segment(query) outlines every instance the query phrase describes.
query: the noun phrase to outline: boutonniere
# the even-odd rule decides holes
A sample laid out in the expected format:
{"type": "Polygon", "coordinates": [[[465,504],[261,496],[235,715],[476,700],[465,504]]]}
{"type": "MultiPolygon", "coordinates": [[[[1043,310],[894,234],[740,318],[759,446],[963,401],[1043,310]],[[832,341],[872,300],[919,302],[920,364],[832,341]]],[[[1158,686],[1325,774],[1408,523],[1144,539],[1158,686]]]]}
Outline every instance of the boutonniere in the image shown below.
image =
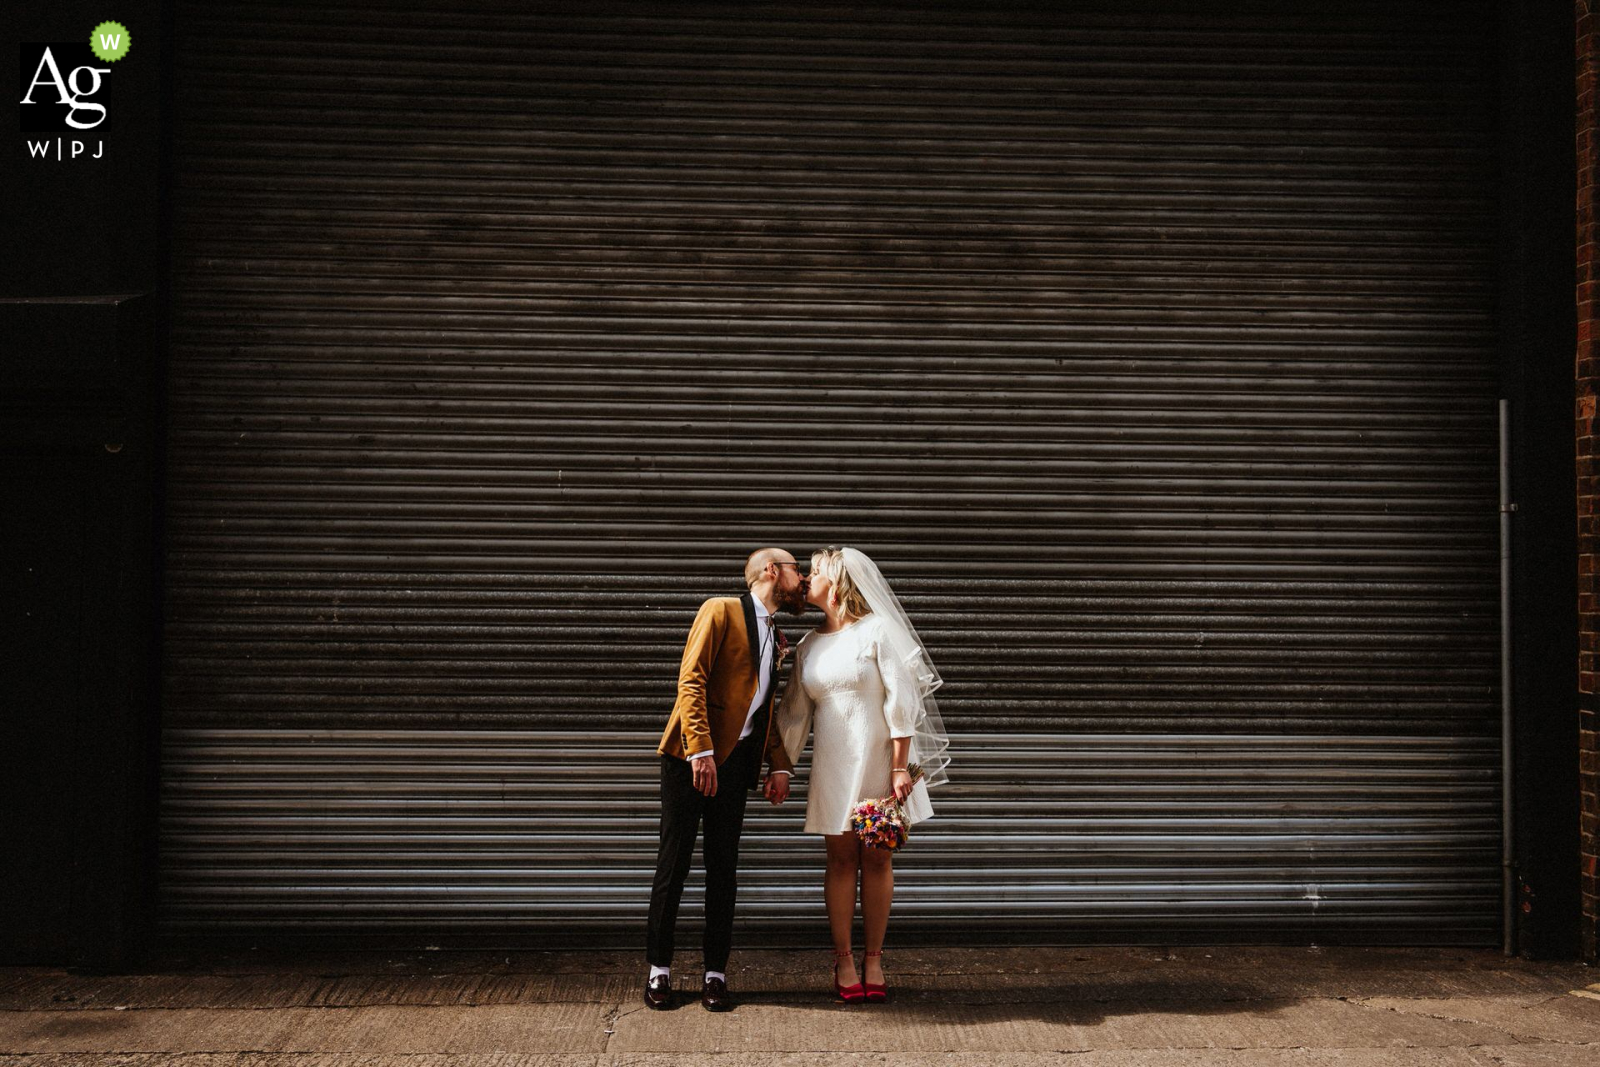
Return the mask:
{"type": "Polygon", "coordinates": [[[781,667],[786,656],[790,653],[791,649],[790,643],[782,630],[775,628],[777,645],[776,656],[777,654],[776,666],[781,667]]]}

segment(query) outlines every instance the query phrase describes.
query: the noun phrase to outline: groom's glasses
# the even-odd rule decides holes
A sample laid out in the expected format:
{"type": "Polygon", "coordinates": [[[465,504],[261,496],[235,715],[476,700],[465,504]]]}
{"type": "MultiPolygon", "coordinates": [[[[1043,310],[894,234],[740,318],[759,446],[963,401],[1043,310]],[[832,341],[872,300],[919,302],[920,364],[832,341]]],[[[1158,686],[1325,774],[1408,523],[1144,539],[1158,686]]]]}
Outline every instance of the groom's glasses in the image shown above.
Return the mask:
{"type": "Polygon", "coordinates": [[[799,570],[798,563],[787,561],[773,561],[775,565],[779,567],[792,566],[799,570]]]}

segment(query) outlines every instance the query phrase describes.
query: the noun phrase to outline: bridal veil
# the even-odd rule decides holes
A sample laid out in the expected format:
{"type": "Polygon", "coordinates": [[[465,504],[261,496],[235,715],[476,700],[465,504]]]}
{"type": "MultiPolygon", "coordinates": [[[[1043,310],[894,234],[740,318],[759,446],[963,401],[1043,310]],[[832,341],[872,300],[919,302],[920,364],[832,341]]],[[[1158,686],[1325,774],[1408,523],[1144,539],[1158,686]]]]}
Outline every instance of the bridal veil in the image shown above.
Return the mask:
{"type": "Polygon", "coordinates": [[[916,724],[914,742],[915,758],[924,771],[927,786],[932,787],[947,782],[946,768],[950,762],[948,736],[933,693],[942,685],[943,679],[933,664],[915,628],[875,563],[863,552],[847,546],[841,549],[843,563],[857,589],[874,615],[881,619],[883,639],[916,680],[921,707],[916,724]]]}

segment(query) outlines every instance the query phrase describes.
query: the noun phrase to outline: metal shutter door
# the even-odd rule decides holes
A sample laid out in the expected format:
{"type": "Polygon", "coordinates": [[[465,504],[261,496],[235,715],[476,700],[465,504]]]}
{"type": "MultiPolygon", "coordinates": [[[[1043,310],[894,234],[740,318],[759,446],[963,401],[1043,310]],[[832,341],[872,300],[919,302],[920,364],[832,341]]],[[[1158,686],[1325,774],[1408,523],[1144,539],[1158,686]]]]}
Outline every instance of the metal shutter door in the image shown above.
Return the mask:
{"type": "MultiPolygon", "coordinates": [[[[1485,17],[1463,4],[694,5],[181,2],[178,7],[175,325],[171,353],[162,909],[167,932],[511,937],[587,929],[627,941],[643,928],[658,813],[654,743],[670,706],[681,640],[702,597],[741,590],[737,571],[750,547],[855,544],[880,561],[934,647],[956,757],[937,814],[898,863],[895,928],[936,927],[948,938],[1494,943],[1498,933],[1499,843],[1492,62],[1485,17]]],[[[740,944],[792,925],[823,935],[820,841],[801,834],[804,790],[783,809],[752,800],[742,857],[740,944]]]]}

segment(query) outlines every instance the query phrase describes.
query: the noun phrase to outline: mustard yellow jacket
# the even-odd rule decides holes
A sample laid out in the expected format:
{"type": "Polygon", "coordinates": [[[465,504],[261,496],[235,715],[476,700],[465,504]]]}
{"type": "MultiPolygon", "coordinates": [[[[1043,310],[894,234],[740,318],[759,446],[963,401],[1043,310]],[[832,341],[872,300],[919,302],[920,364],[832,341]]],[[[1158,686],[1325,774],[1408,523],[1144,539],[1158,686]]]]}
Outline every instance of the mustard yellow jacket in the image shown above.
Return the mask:
{"type": "MultiPolygon", "coordinates": [[[[701,606],[692,625],[681,660],[676,702],[658,748],[658,753],[684,759],[710,748],[719,767],[735,747],[759,683],[758,641],[754,593],[740,597],[726,596],[707,599],[701,606]]],[[[793,771],[779,732],[772,727],[774,697],[778,688],[778,664],[774,662],[766,709],[766,735],[762,747],[770,770],[793,771]]],[[[769,659],[777,656],[775,647],[768,652],[769,659]]]]}

